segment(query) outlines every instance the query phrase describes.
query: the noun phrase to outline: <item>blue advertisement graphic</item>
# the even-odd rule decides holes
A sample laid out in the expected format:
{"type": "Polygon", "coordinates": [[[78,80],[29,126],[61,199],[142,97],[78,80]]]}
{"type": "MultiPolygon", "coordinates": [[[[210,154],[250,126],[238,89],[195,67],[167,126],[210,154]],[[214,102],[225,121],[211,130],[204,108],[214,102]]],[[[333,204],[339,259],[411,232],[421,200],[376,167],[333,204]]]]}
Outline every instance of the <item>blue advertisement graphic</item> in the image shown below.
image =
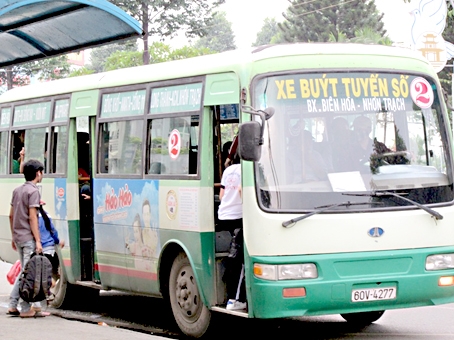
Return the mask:
{"type": "Polygon", "coordinates": [[[159,211],[158,207],[159,181],[112,179],[95,179],[94,184],[94,218],[97,246],[98,250],[120,253],[126,252],[132,255],[147,258],[157,258],[160,251],[159,230],[159,211]]]}
{"type": "Polygon", "coordinates": [[[67,220],[67,213],[66,186],[66,179],[62,178],[56,178],[54,184],[55,193],[54,198],[55,209],[56,217],[55,215],[54,219],[64,220],[67,220]]]}
{"type": "Polygon", "coordinates": [[[67,242],[69,248],[69,236],[68,232],[67,211],[67,197],[66,178],[56,178],[54,182],[54,198],[55,216],[51,216],[55,227],[59,234],[59,239],[67,242]]]}

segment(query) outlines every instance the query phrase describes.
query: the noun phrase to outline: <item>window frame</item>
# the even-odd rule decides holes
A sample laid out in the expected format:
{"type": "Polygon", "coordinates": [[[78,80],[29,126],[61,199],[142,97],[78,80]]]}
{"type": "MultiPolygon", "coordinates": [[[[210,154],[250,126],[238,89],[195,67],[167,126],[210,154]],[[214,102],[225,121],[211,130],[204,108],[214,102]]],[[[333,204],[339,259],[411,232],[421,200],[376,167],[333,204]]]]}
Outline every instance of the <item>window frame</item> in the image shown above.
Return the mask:
{"type": "MultiPolygon", "coordinates": [[[[67,130],[66,137],[66,144],[64,153],[68,154],[69,131],[71,95],[69,93],[41,98],[35,98],[27,100],[22,100],[15,102],[11,102],[0,105],[0,111],[6,108],[11,108],[11,113],[9,126],[0,127],[0,131],[3,132],[8,131],[8,146],[7,148],[8,156],[7,160],[8,164],[8,173],[4,174],[0,173],[0,177],[23,176],[21,173],[12,173],[12,169],[11,166],[13,158],[12,152],[13,140],[13,132],[17,130],[30,130],[38,128],[46,128],[48,131],[48,137],[46,143],[46,147],[48,151],[53,149],[54,143],[53,132],[55,127],[60,126],[65,126],[67,130]],[[49,121],[45,123],[31,124],[27,125],[15,126],[13,125],[16,108],[20,106],[37,104],[50,102],[50,112],[49,121]],[[68,116],[66,121],[54,121],[55,117],[56,102],[60,100],[68,100],[68,116]]],[[[48,162],[46,162],[45,177],[56,178],[66,177],[68,164],[67,157],[65,161],[64,171],[61,173],[52,173],[50,172],[54,157],[53,153],[49,151],[48,162]]]]}
{"type": "Polygon", "coordinates": [[[96,120],[96,132],[95,130],[97,150],[95,172],[93,175],[97,178],[122,178],[167,179],[200,180],[200,164],[202,128],[204,109],[204,97],[206,82],[206,75],[200,76],[160,81],[100,89],[96,120]],[[148,125],[152,119],[187,116],[198,115],[199,119],[197,167],[197,174],[149,174],[149,157],[148,155],[149,143],[148,125]],[[128,121],[130,120],[142,120],[143,124],[142,135],[142,170],[140,174],[111,174],[101,172],[101,160],[102,130],[101,128],[103,124],[113,122],[128,121]],[[188,85],[191,84],[201,84],[201,95],[200,108],[195,111],[188,111],[173,113],[150,113],[151,97],[153,89],[175,86],[188,85]],[[122,92],[140,91],[141,90],[146,90],[145,95],[144,113],[139,115],[112,117],[101,117],[102,101],[104,95],[122,92]]]}

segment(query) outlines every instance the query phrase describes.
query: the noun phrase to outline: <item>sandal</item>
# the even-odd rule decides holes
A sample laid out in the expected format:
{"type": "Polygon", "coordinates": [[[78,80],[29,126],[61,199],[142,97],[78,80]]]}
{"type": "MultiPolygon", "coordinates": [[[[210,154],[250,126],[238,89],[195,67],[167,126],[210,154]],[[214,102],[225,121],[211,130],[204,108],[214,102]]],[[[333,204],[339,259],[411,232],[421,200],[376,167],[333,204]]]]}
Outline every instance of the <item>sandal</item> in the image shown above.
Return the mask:
{"type": "Polygon", "coordinates": [[[30,315],[20,315],[21,318],[34,318],[45,317],[50,315],[50,313],[46,312],[35,312],[34,314],[30,315]]]}
{"type": "Polygon", "coordinates": [[[20,314],[19,310],[15,309],[16,310],[8,310],[6,314],[12,316],[19,316],[20,314]]]}

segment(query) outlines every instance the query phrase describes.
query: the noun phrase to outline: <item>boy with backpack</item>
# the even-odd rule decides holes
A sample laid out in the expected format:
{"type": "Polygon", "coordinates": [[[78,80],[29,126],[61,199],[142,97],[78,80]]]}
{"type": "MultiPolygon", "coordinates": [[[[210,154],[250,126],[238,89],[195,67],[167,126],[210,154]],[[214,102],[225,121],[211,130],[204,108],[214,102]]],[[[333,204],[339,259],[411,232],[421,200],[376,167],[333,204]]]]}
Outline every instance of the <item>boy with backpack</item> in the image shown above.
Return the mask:
{"type": "MultiPolygon", "coordinates": [[[[39,160],[31,159],[24,164],[23,172],[26,182],[13,191],[9,217],[12,236],[12,248],[18,251],[21,264],[21,268],[25,268],[33,252],[42,253],[43,250],[38,225],[38,209],[40,205],[40,193],[37,184],[42,182],[44,166],[39,160]]],[[[21,312],[17,307],[20,299],[19,290],[19,275],[11,291],[9,307],[7,314],[18,316],[25,318],[45,316],[41,313],[31,310],[31,304],[25,301],[21,301],[21,312]]]]}

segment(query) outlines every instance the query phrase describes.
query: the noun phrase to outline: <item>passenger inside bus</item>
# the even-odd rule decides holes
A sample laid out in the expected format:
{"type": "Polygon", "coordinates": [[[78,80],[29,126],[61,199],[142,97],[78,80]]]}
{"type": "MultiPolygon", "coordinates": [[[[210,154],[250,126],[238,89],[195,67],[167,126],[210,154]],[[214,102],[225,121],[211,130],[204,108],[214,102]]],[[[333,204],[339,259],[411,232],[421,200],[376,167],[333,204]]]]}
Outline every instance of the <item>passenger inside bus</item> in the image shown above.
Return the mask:
{"type": "Polygon", "coordinates": [[[290,128],[291,132],[288,141],[288,155],[290,156],[288,160],[288,168],[290,172],[290,183],[296,183],[325,180],[329,171],[329,168],[320,153],[314,150],[313,139],[312,134],[307,130],[302,130],[297,126],[293,126],[290,128]]]}
{"type": "Polygon", "coordinates": [[[78,162],[78,173],[79,181],[86,182],[90,180],[89,170],[90,166],[89,161],[90,160],[89,153],[89,134],[85,132],[77,132],[78,162]]]}
{"type": "Polygon", "coordinates": [[[226,284],[227,294],[227,302],[226,309],[231,310],[237,310],[246,309],[247,305],[244,284],[244,269],[243,236],[242,221],[243,211],[241,189],[241,174],[240,159],[237,153],[232,158],[232,165],[226,168],[222,176],[221,183],[221,188],[219,196],[221,202],[218,210],[218,214],[220,229],[229,231],[232,237],[230,244],[229,255],[224,261],[225,267],[224,280],[226,284]]]}
{"type": "Polygon", "coordinates": [[[165,165],[160,162],[153,162],[150,164],[150,168],[149,173],[152,174],[164,174],[166,173],[166,169],[165,165]]]}
{"type": "Polygon", "coordinates": [[[363,172],[368,172],[369,170],[368,164],[370,157],[373,152],[373,141],[369,136],[372,130],[372,125],[371,121],[368,117],[364,116],[357,116],[353,122],[353,129],[350,144],[350,152],[352,156],[352,160],[354,169],[363,172]]]}
{"type": "Polygon", "coordinates": [[[20,170],[21,169],[21,165],[24,161],[24,146],[25,134],[25,130],[16,130],[13,135],[12,156],[11,173],[15,174],[22,173],[20,170]]]}
{"type": "Polygon", "coordinates": [[[19,153],[19,157],[17,160],[13,158],[12,163],[12,173],[16,174],[17,173],[23,173],[23,169],[24,161],[25,150],[23,146],[21,150],[19,153]]]}
{"type": "Polygon", "coordinates": [[[351,170],[351,157],[350,153],[349,142],[351,131],[350,131],[348,122],[345,118],[341,117],[335,117],[331,123],[329,133],[330,155],[334,172],[345,172],[351,170]]]}

